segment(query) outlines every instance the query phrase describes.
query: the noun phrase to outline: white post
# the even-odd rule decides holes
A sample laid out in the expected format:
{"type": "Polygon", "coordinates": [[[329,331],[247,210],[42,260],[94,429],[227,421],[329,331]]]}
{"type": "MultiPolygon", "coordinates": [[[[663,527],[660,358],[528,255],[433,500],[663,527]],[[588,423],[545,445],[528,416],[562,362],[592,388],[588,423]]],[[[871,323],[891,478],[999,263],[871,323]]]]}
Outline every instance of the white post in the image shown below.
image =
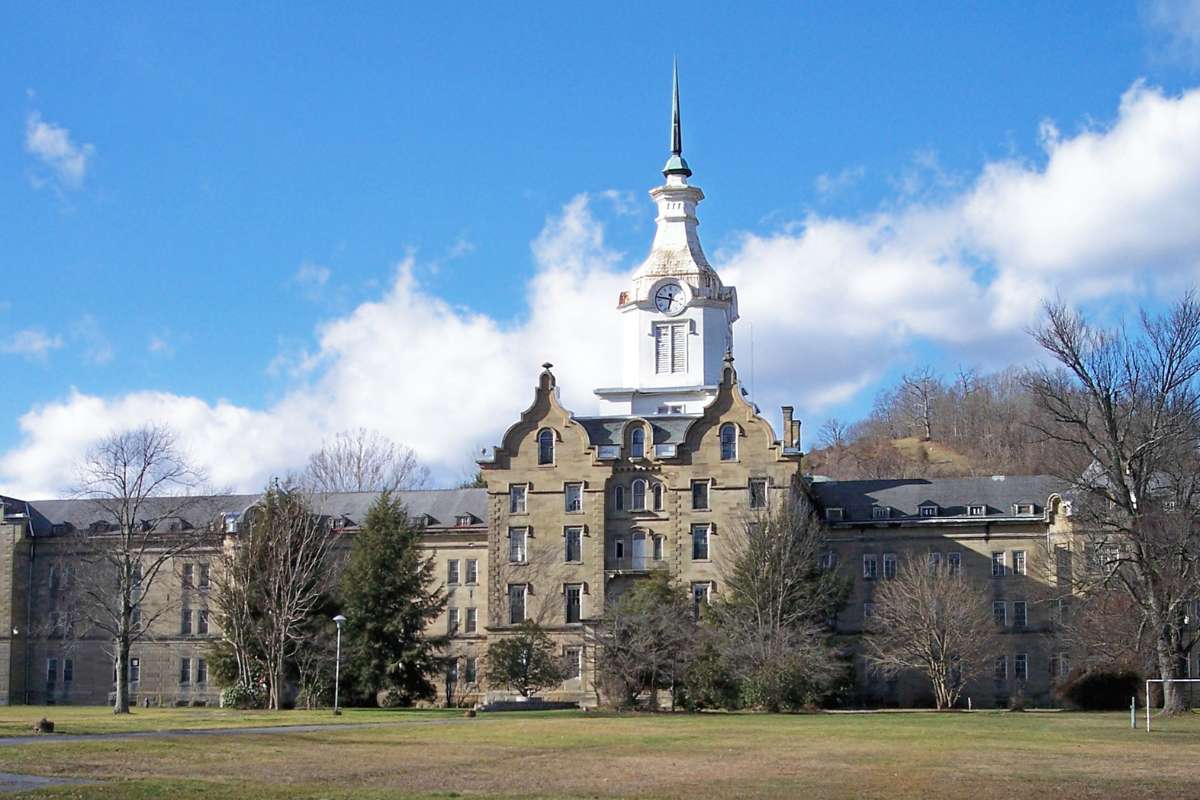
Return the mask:
{"type": "Polygon", "coordinates": [[[1150,683],[1149,679],[1146,683],[1146,730],[1148,734],[1151,730],[1151,716],[1150,683]]]}
{"type": "Polygon", "coordinates": [[[1131,729],[1136,729],[1136,694],[1131,699],[1131,729]]]}
{"type": "Polygon", "coordinates": [[[346,619],[343,615],[339,614],[332,618],[337,627],[337,637],[335,667],[335,685],[334,706],[333,711],[334,715],[340,715],[339,700],[340,678],[340,643],[342,626],[346,619]]]}
{"type": "Polygon", "coordinates": [[[968,698],[968,711],[974,710],[972,708],[972,701],[970,695],[968,698]]]}

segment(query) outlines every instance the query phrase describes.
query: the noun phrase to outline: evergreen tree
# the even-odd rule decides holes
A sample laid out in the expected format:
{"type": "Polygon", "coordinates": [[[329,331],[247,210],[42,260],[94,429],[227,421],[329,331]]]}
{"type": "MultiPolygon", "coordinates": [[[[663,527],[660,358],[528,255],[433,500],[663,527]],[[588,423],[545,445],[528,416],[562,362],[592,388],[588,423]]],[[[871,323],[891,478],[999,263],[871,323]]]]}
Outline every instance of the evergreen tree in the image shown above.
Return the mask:
{"type": "Polygon", "coordinates": [[[441,589],[436,587],[433,558],[423,558],[418,546],[421,530],[409,517],[401,501],[389,492],[383,492],[371,507],[353,546],[342,579],[343,612],[347,618],[344,641],[348,655],[347,673],[359,695],[369,697],[382,688],[393,694],[389,701],[406,706],[418,700],[435,698],[437,692],[429,677],[440,673],[444,660],[438,653],[448,645],[446,638],[422,636],[427,626],[443,612],[447,601],[441,589]]]}
{"type": "Polygon", "coordinates": [[[514,635],[496,640],[489,645],[487,653],[487,679],[490,684],[510,688],[527,698],[540,689],[549,687],[559,683],[564,679],[564,667],[551,639],[537,623],[526,619],[514,635]]]}

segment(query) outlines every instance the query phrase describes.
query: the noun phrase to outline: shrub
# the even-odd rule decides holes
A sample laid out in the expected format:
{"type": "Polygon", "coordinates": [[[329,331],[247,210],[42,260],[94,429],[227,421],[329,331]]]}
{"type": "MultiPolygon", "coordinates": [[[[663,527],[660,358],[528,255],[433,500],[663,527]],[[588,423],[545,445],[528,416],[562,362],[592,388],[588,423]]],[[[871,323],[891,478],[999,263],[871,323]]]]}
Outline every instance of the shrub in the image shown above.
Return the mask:
{"type": "Polygon", "coordinates": [[[226,708],[249,709],[260,709],[266,706],[266,695],[261,686],[249,686],[239,683],[223,689],[221,693],[221,706],[226,708]]]}
{"type": "Polygon", "coordinates": [[[1137,692],[1141,679],[1138,674],[1128,670],[1115,670],[1097,669],[1073,672],[1060,690],[1063,697],[1071,706],[1083,710],[1119,710],[1128,708],[1130,700],[1137,692]]]}

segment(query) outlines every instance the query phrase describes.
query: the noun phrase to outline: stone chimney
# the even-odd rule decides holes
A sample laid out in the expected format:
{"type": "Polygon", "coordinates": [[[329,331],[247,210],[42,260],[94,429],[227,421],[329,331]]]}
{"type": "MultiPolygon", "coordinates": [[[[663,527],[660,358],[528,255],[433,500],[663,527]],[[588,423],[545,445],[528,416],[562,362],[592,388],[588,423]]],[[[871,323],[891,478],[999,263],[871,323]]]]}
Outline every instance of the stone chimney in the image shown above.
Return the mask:
{"type": "Polygon", "coordinates": [[[782,435],[782,443],[785,448],[793,446],[793,418],[794,408],[788,404],[782,407],[783,424],[782,435]]]}

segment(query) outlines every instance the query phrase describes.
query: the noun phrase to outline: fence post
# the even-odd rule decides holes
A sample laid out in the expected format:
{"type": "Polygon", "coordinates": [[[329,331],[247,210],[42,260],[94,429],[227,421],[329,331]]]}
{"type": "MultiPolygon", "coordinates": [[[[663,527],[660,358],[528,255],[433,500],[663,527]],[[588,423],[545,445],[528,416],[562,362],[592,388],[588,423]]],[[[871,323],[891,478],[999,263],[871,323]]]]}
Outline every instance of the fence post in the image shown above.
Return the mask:
{"type": "Polygon", "coordinates": [[[1136,729],[1136,694],[1131,699],[1131,729],[1136,729]]]}

